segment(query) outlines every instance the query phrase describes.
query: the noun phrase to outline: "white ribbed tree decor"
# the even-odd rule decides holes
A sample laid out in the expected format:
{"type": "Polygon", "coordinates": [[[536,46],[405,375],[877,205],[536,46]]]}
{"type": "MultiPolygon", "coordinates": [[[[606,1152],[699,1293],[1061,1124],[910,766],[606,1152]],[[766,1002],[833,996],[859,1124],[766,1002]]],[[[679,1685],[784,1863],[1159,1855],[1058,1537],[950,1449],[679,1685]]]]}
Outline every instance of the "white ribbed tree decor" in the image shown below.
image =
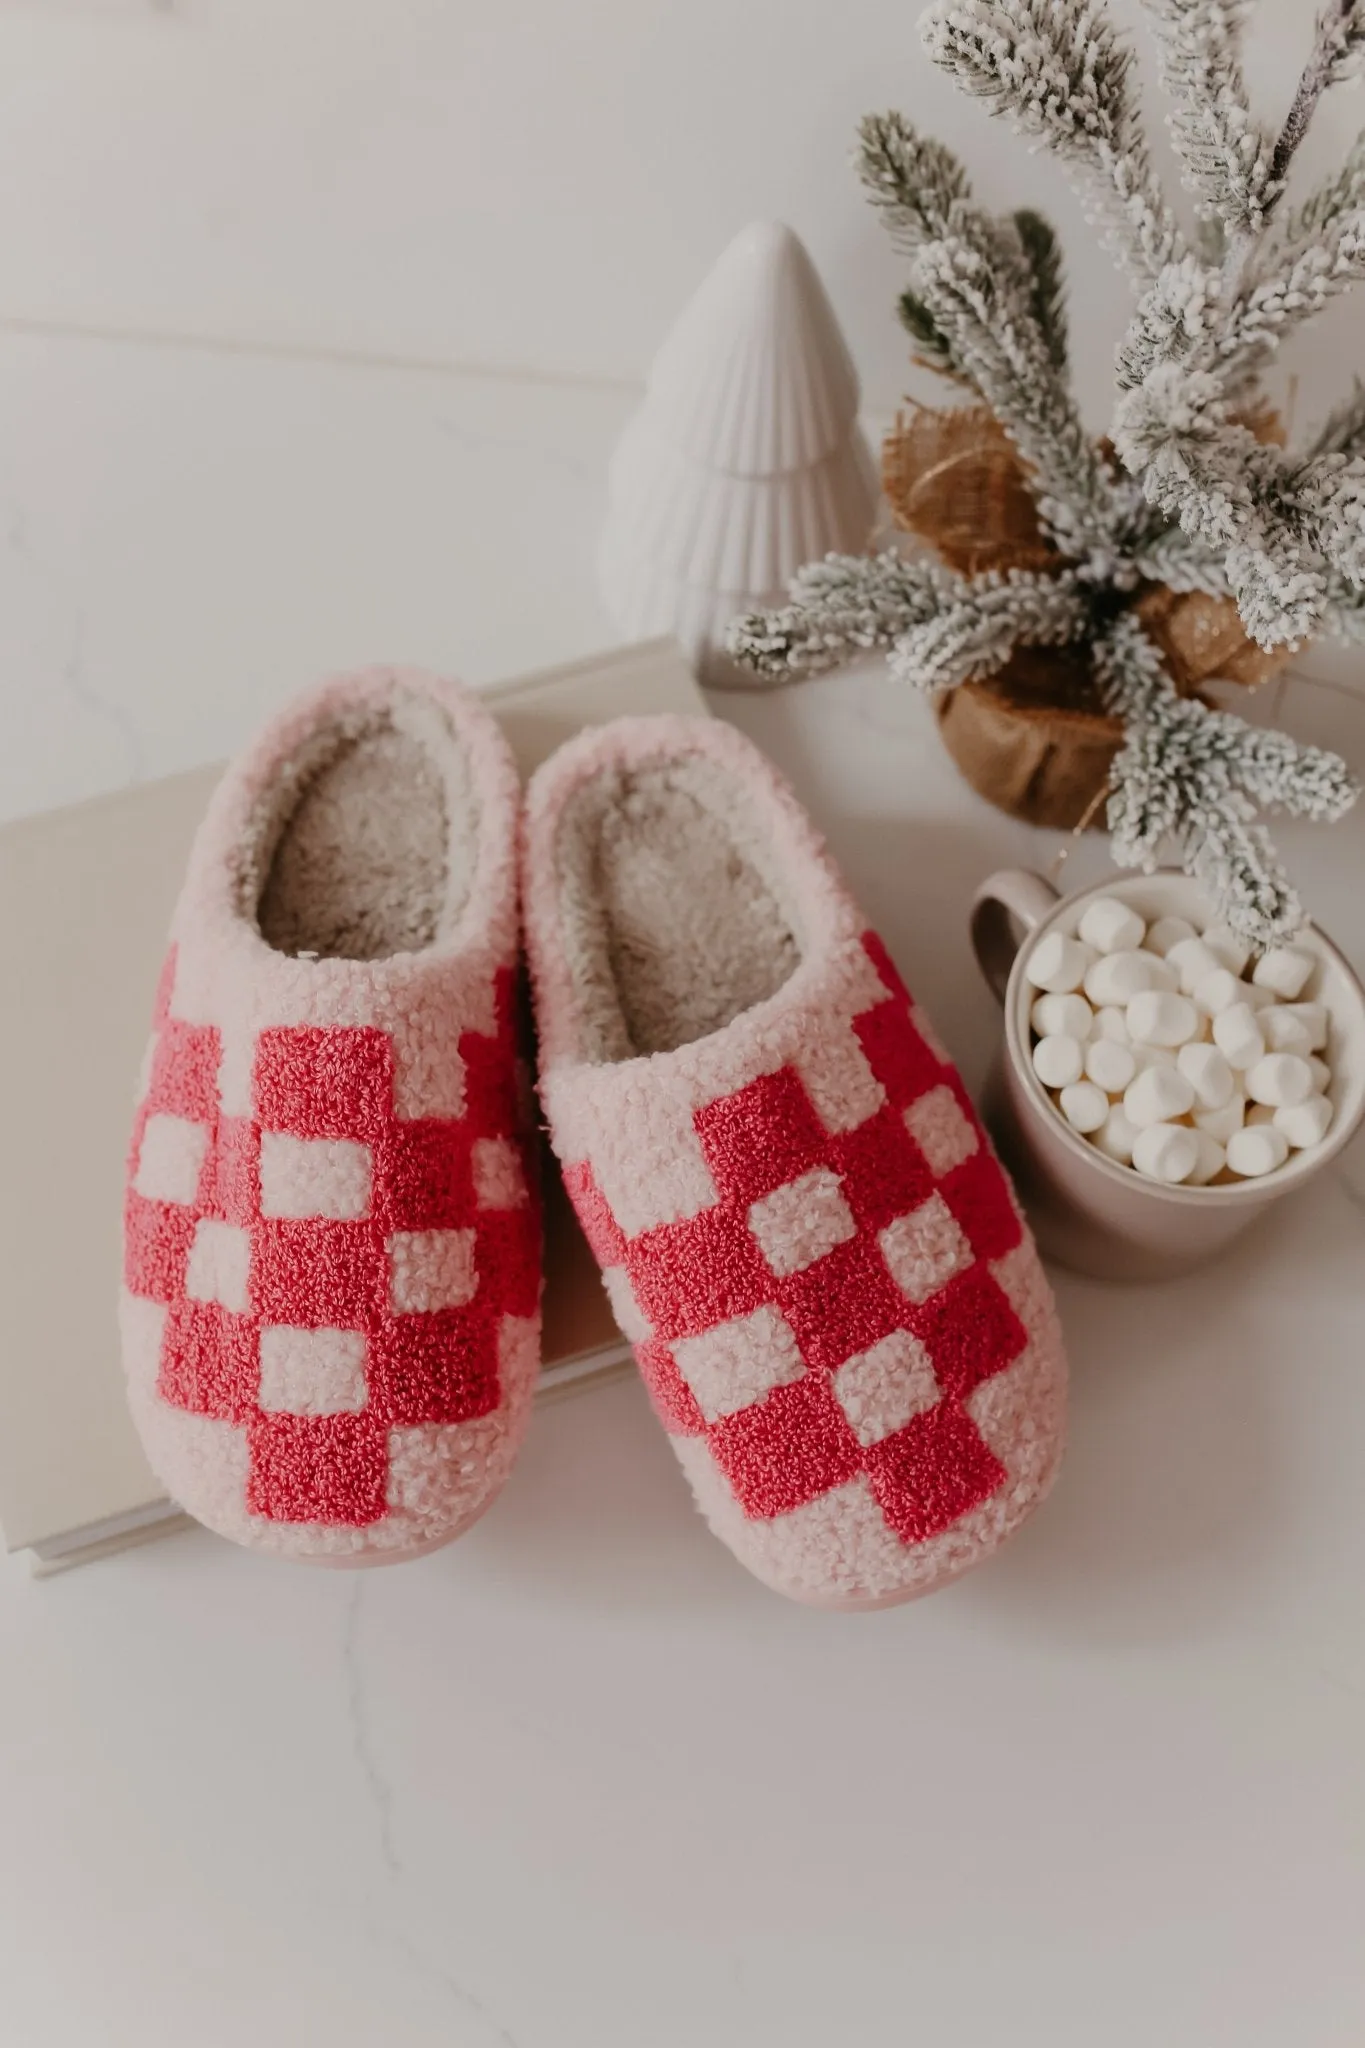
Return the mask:
{"type": "Polygon", "coordinates": [[[622,632],[633,638],[671,632],[679,639],[702,680],[715,686],[748,680],[724,652],[724,628],[734,614],[778,603],[801,563],[829,552],[859,549],[871,538],[880,490],[874,462],[857,422],[859,381],[828,298],[801,240],[781,223],[758,222],[732,241],[672,329],[651,366],[643,405],[627,426],[612,460],[599,563],[603,597],[622,632]]]}

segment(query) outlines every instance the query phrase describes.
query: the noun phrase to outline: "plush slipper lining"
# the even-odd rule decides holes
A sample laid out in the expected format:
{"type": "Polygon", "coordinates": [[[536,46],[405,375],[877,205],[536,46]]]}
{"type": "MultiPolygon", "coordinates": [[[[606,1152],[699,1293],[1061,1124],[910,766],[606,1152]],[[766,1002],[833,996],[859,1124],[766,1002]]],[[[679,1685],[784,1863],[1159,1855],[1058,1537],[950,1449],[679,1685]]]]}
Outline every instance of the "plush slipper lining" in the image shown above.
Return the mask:
{"type": "Polygon", "coordinates": [[[257,816],[240,881],[242,907],[274,950],[290,955],[367,961],[422,950],[450,930],[467,901],[476,863],[478,825],[467,762],[437,706],[400,692],[385,710],[338,718],[311,738],[283,773],[273,805],[257,816]]]}
{"type": "Polygon", "coordinates": [[[565,952],[582,1011],[588,1060],[606,1062],[675,1049],[723,1028],[740,1014],[777,993],[800,963],[803,949],[795,906],[742,786],[721,762],[693,757],[604,770],[581,788],[565,808],[558,836],[565,952]]]}

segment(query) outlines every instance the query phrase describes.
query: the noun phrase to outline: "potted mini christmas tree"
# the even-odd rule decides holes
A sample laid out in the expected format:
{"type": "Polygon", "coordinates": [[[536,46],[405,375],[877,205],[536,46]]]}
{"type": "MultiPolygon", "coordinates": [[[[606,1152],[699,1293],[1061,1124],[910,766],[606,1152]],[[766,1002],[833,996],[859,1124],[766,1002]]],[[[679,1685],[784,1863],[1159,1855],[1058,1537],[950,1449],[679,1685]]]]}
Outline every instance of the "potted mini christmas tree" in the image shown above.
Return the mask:
{"type": "Polygon", "coordinates": [[[1036,822],[1075,825],[1104,801],[1116,860],[1149,867],[1169,841],[1230,923],[1260,946],[1295,929],[1303,913],[1256,812],[1277,809],[1323,821],[1341,816],[1357,787],[1340,758],[1214,708],[1201,693],[1214,680],[1257,683],[1316,634],[1365,641],[1365,390],[1360,385],[1291,453],[1259,381],[1284,339],[1335,295],[1365,276],[1365,135],[1334,177],[1290,207],[1287,174],[1318,99],[1365,57],[1365,0],[1330,0],[1284,124],[1266,131],[1251,111],[1239,61],[1239,0],[1145,0],[1159,43],[1177,153],[1201,215],[1195,237],[1184,234],[1160,188],[1144,139],[1129,51],[1100,0],[938,0],[921,21],[927,51],[958,83],[1055,155],[1086,192],[1138,293],[1117,363],[1118,398],[1108,439],[1087,435],[1070,388],[1062,268],[1053,230],[1034,212],[994,215],[977,205],[958,159],[896,114],[869,117],[860,128],[860,175],[910,264],[900,312],[920,358],[957,383],[966,403],[902,420],[885,448],[884,481],[898,523],[934,546],[936,556],[830,556],[797,574],[788,606],[734,621],[730,649],[757,676],[774,682],[832,667],[871,647],[886,648],[898,676],[935,695],[948,748],[984,794],[1036,822]]]}

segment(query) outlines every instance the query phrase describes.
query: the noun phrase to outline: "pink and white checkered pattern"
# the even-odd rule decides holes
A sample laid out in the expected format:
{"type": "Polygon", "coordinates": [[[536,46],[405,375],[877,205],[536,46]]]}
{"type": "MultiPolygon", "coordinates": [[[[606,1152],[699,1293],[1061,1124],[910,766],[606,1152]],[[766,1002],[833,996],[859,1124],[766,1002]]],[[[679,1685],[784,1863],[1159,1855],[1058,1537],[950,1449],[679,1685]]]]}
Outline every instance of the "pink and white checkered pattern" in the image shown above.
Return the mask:
{"type": "Polygon", "coordinates": [[[394,1037],[379,1027],[264,1028],[255,1037],[249,1114],[225,1115],[219,1094],[222,1033],[170,1014],[177,962],[173,950],[158,998],[146,1087],[134,1129],[126,1210],[125,1288],[135,1304],[133,1326],[157,1343],[155,1396],[170,1408],[239,1433],[245,1514],[268,1524],[311,1524],[355,1531],[404,1515],[403,1483],[423,1468],[422,1450],[458,1449],[461,1428],[498,1415],[509,1343],[520,1352],[539,1312],[539,1218],[527,1177],[516,1080],[513,970],[497,974],[492,1034],[467,1029],[457,1037],[465,1103],[459,1116],[401,1116],[396,1102],[394,1037]]]}
{"type": "Polygon", "coordinates": [[[725,1092],[695,1101],[675,1159],[643,1179],[645,1190],[668,1188],[676,1219],[646,1224],[618,1214],[608,1194],[616,1164],[605,1146],[568,1162],[565,1179],[658,1412],[714,1525],[763,1577],[789,1578],[781,1531],[791,1533],[806,1595],[894,1597],[907,1576],[907,1549],[965,1552],[990,1521],[1017,1519],[1019,1485],[1030,1494],[1056,1456],[1061,1370],[1048,1296],[1010,1190],[957,1074],[924,1025],[880,940],[868,933],[860,941],[875,975],[846,976],[857,1007],[789,1061],[725,1092]],[[1040,1412],[1020,1418],[1014,1398],[989,1399],[990,1383],[1016,1377],[1045,1383],[1040,1412]]]}

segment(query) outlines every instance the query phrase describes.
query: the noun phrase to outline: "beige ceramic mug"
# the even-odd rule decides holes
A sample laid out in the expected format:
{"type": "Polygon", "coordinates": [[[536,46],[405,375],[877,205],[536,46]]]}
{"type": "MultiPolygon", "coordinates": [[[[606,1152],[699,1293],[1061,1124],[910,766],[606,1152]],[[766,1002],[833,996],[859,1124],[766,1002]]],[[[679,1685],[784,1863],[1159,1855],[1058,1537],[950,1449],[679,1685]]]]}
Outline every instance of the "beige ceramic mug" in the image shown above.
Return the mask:
{"type": "Polygon", "coordinates": [[[1032,1070],[1029,1012],[1036,991],[1025,978],[1026,959],[1044,934],[1056,930],[1073,937],[1086,906],[1097,897],[1119,897],[1149,922],[1166,915],[1182,916],[1200,930],[1214,919],[1201,886],[1178,870],[1114,878],[1064,898],[1038,873],[1012,869],[995,874],[979,889],[972,911],[972,940],[981,969],[1004,1008],[1004,1045],[987,1089],[986,1118],[1045,1254],[1072,1270],[1116,1281],[1170,1278],[1211,1259],[1273,1201],[1301,1186],[1343,1149],[1365,1114],[1365,988],[1339,950],[1315,926],[1306,926],[1292,941],[1319,959],[1313,994],[1328,1011],[1333,1120],[1323,1142],[1261,1179],[1207,1187],[1161,1185],[1106,1157],[1065,1122],[1032,1070]]]}

